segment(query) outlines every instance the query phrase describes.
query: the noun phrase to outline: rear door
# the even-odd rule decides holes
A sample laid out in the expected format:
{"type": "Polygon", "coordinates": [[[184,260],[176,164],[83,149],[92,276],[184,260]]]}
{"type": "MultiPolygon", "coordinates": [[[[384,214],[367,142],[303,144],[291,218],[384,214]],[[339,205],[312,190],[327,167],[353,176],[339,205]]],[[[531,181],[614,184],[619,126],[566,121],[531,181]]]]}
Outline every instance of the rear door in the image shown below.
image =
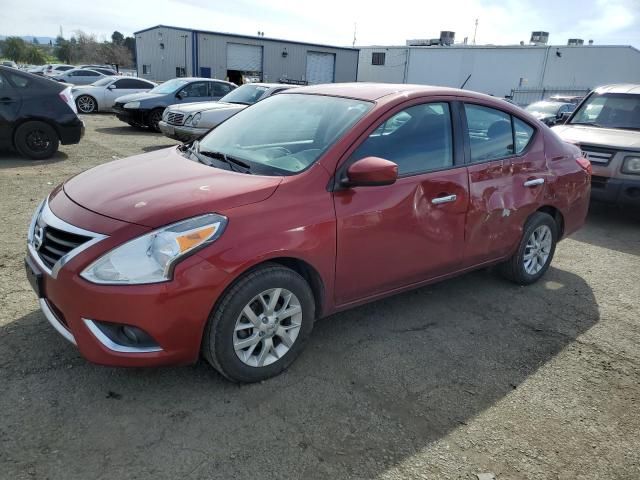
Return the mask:
{"type": "Polygon", "coordinates": [[[538,204],[543,180],[535,180],[547,169],[542,140],[535,150],[529,147],[533,128],[519,119],[516,123],[510,113],[478,103],[466,102],[462,108],[462,120],[466,127],[465,141],[468,153],[469,193],[469,206],[465,230],[465,267],[473,266],[492,261],[511,253],[519,241],[523,225],[533,206],[538,204]],[[528,133],[519,130],[514,146],[514,128],[523,129],[523,124],[529,128],[528,133]]]}
{"type": "Polygon", "coordinates": [[[398,164],[399,178],[395,184],[387,186],[350,188],[336,191],[334,196],[337,224],[336,303],[342,305],[449,273],[458,269],[462,260],[464,241],[464,224],[468,201],[468,182],[461,149],[455,145],[457,125],[453,120],[451,103],[444,97],[427,103],[413,102],[410,106],[398,107],[384,117],[381,123],[372,126],[361,142],[338,169],[338,175],[342,175],[348,166],[359,159],[370,156],[385,158],[398,164]]]}
{"type": "Polygon", "coordinates": [[[0,143],[5,145],[11,143],[13,132],[13,125],[20,109],[22,98],[18,90],[9,83],[7,77],[0,73],[0,143]]]}

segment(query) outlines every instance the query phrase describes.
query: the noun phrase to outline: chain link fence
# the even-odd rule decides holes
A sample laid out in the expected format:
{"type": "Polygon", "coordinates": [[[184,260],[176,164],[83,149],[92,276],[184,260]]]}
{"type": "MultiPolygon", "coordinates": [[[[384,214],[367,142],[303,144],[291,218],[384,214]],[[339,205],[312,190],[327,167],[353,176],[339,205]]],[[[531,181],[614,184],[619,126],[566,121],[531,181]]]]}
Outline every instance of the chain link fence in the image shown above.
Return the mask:
{"type": "Polygon", "coordinates": [[[572,87],[568,88],[556,87],[548,87],[544,88],[520,88],[512,89],[509,98],[512,102],[524,107],[534,102],[545,100],[557,95],[567,97],[584,97],[591,89],[588,87],[572,87]]]}

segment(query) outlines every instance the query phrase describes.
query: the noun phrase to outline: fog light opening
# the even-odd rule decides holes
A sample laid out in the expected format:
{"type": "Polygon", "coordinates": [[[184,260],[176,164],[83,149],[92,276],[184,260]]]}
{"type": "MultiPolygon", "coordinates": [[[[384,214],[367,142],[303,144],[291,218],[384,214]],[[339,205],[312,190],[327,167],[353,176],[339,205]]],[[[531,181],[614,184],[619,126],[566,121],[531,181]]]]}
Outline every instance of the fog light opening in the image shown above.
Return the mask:
{"type": "Polygon", "coordinates": [[[116,346],[134,350],[147,351],[158,351],[162,350],[156,340],[145,331],[138,327],[129,325],[98,321],[93,321],[93,323],[106,338],[116,346]]]}

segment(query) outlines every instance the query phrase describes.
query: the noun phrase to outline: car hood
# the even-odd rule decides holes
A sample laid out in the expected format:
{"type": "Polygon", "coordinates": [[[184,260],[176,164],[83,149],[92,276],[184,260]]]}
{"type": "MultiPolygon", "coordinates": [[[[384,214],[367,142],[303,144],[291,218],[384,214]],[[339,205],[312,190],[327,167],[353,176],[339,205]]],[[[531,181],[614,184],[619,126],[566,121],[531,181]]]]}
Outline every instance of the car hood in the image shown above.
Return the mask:
{"type": "Polygon", "coordinates": [[[124,103],[136,101],[141,101],[155,99],[165,96],[167,94],[158,94],[147,92],[140,92],[142,93],[137,93],[125,95],[117,98],[116,101],[120,103],[124,103]]]}
{"type": "Polygon", "coordinates": [[[531,111],[527,112],[529,113],[536,118],[540,120],[551,118],[555,117],[555,115],[543,112],[531,111]]]}
{"type": "Polygon", "coordinates": [[[169,148],[103,164],[73,177],[64,184],[64,191],[70,199],[79,205],[94,212],[114,219],[154,228],[194,216],[212,212],[222,212],[231,208],[263,201],[273,194],[283,178],[252,175],[229,171],[207,166],[185,158],[175,147],[169,148]]]}
{"type": "Polygon", "coordinates": [[[189,114],[200,112],[215,110],[228,109],[242,109],[240,107],[244,108],[246,106],[232,103],[220,102],[194,102],[196,103],[191,103],[172,105],[168,108],[173,111],[178,111],[182,113],[189,114]]]}
{"type": "Polygon", "coordinates": [[[581,125],[564,125],[553,127],[553,131],[564,140],[569,142],[599,146],[610,147],[617,149],[640,149],[640,132],[631,130],[615,129],[585,126],[581,125]]]}

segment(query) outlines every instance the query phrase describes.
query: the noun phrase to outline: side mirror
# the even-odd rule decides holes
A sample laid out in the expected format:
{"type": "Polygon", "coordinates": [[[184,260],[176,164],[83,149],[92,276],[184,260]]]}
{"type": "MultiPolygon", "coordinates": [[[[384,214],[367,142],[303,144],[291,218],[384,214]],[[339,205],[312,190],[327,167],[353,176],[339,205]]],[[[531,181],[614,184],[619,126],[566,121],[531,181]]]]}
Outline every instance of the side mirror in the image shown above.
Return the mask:
{"type": "Polygon", "coordinates": [[[107,89],[110,90],[114,90],[116,88],[115,84],[112,84],[108,86],[107,89]]]}
{"type": "Polygon", "coordinates": [[[560,115],[558,123],[563,124],[567,121],[573,112],[564,112],[560,115]]]}
{"type": "Polygon", "coordinates": [[[366,157],[355,162],[347,169],[346,178],[341,182],[343,186],[347,187],[366,186],[379,186],[390,185],[396,182],[398,175],[398,166],[393,162],[377,157],[366,157]]]}
{"type": "Polygon", "coordinates": [[[183,89],[176,94],[176,97],[179,99],[183,99],[187,97],[187,94],[183,89]]]}

